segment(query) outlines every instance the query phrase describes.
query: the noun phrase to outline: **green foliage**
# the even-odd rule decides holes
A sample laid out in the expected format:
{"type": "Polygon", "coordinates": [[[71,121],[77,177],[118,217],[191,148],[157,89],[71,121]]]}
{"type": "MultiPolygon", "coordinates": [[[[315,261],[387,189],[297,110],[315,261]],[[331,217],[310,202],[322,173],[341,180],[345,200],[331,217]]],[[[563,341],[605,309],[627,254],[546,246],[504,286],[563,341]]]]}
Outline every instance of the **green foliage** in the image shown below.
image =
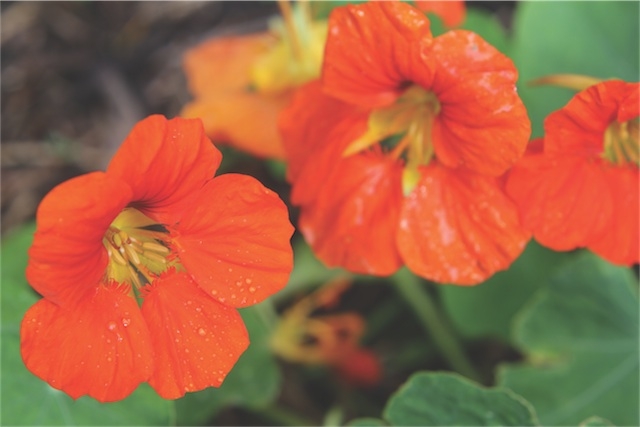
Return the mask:
{"type": "MultiPolygon", "coordinates": [[[[255,306],[250,308],[242,309],[241,313],[250,335],[251,344],[229,374],[220,388],[211,388],[195,393],[188,394],[176,402],[178,425],[200,425],[207,421],[223,408],[230,405],[250,407],[263,407],[273,402],[278,395],[282,379],[278,366],[268,346],[268,341],[270,333],[261,315],[265,306],[255,306]]],[[[265,301],[262,305],[270,303],[265,301]]]]}
{"type": "Polygon", "coordinates": [[[638,81],[640,60],[639,23],[640,4],[636,2],[604,1],[574,2],[557,2],[535,1],[536,2],[519,2],[513,24],[514,34],[511,55],[520,73],[519,92],[526,106],[533,125],[533,136],[542,136],[542,120],[551,112],[564,106],[575,92],[570,90],[553,87],[529,87],[526,82],[546,75],[567,73],[587,75],[602,78],[620,78],[630,81],[638,81]]]}
{"type": "Polygon", "coordinates": [[[510,339],[510,325],[514,316],[530,298],[536,290],[545,285],[548,277],[554,270],[572,258],[576,254],[568,253],[557,253],[542,247],[532,240],[521,256],[512,264],[508,270],[498,273],[483,283],[474,287],[446,286],[439,288],[444,306],[459,332],[465,336],[476,338],[486,336],[492,336],[502,338],[507,343],[510,339]]]}
{"type": "Polygon", "coordinates": [[[1,274],[2,290],[2,386],[2,402],[1,425],[168,425],[173,415],[173,402],[162,399],[147,385],[140,386],[128,399],[114,403],[102,404],[91,398],[85,397],[74,400],[62,392],[54,389],[30,373],[23,364],[20,354],[19,335],[20,323],[25,311],[40,298],[27,284],[24,274],[27,262],[26,254],[33,238],[34,226],[30,224],[14,232],[2,241],[2,270],[1,274]]]}
{"type": "MultiPolygon", "coordinates": [[[[532,426],[537,425],[536,415],[529,404],[519,396],[507,389],[493,388],[484,388],[456,374],[417,372],[388,400],[382,416],[391,426],[532,426]]],[[[349,425],[364,426],[375,426],[384,425],[381,420],[369,419],[353,420],[349,425]]]]}
{"type": "Polygon", "coordinates": [[[554,275],[548,288],[542,289],[532,303],[522,311],[514,330],[514,340],[529,359],[527,363],[502,366],[499,375],[499,384],[510,388],[530,401],[536,409],[543,425],[576,425],[592,415],[603,417],[618,425],[638,425],[638,379],[639,375],[638,358],[638,309],[637,280],[629,269],[613,266],[586,251],[576,260],[554,275]]]}

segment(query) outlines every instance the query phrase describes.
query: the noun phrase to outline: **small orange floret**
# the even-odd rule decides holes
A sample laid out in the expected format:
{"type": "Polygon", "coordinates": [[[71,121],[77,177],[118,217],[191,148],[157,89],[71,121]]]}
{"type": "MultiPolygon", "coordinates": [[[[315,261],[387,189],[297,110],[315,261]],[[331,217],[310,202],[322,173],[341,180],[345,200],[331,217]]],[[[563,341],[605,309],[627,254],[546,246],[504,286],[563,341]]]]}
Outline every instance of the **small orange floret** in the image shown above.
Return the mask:
{"type": "Polygon", "coordinates": [[[640,138],[638,128],[640,111],[639,94],[640,84],[609,80],[592,86],[575,95],[565,107],[549,115],[545,121],[544,141],[538,141],[511,171],[507,184],[507,192],[517,203],[523,223],[540,243],[556,250],[568,250],[583,247],[589,248],[604,258],[616,264],[629,265],[639,262],[639,164],[640,138]]]}
{"type": "Polygon", "coordinates": [[[21,329],[21,353],[28,370],[74,398],[87,394],[102,402],[122,400],[142,382],[148,381],[162,397],[173,399],[210,386],[219,386],[249,343],[247,333],[236,308],[253,305],[284,287],[292,267],[292,252],[289,240],[293,231],[286,207],[277,195],[249,176],[231,174],[214,177],[222,156],[205,135],[200,120],[152,116],[137,124],[111,161],[107,171],[90,173],[60,184],[45,197],[37,212],[37,227],[26,273],[29,283],[45,297],[26,312],[21,329]]]}

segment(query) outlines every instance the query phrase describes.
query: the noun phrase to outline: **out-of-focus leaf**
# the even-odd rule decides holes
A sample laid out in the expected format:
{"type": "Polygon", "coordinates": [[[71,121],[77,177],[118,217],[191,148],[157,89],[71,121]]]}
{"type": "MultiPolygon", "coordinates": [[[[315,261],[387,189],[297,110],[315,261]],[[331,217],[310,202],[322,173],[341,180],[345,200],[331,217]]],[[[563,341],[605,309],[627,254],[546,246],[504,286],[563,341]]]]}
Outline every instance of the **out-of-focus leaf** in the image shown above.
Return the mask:
{"type": "Polygon", "coordinates": [[[1,276],[2,290],[2,407],[0,413],[1,425],[169,425],[173,412],[173,403],[160,398],[152,389],[145,384],[140,387],[129,397],[121,402],[102,404],[89,397],[84,397],[75,401],[62,392],[54,389],[30,373],[23,364],[20,354],[19,329],[23,314],[39,298],[26,283],[24,272],[27,262],[27,250],[31,243],[34,229],[32,224],[14,232],[2,241],[2,272],[1,276]]]}
{"type": "MultiPolygon", "coordinates": [[[[256,306],[240,310],[250,335],[250,345],[229,374],[220,388],[211,388],[195,393],[188,394],[183,398],[176,401],[177,415],[177,421],[179,425],[199,425],[205,422],[226,406],[263,407],[273,402],[279,393],[282,377],[277,363],[268,346],[270,335],[268,321],[261,317],[262,307],[256,306]]],[[[271,304],[267,301],[261,304],[271,304]]]]}
{"type": "Polygon", "coordinates": [[[528,87],[526,82],[546,75],[567,73],[588,75],[601,78],[619,78],[629,81],[637,81],[639,73],[639,23],[640,3],[615,1],[563,2],[531,1],[518,3],[513,25],[514,33],[512,56],[520,73],[519,90],[532,120],[534,136],[542,136],[542,120],[551,112],[564,106],[575,92],[570,90],[553,87],[528,87]]]}
{"type": "Polygon", "coordinates": [[[344,270],[338,268],[330,269],[317,259],[312,250],[301,236],[296,236],[293,241],[294,259],[294,267],[286,287],[271,298],[275,301],[281,301],[286,300],[298,293],[301,293],[328,281],[340,274],[344,274],[344,270]]]}
{"type": "Polygon", "coordinates": [[[613,266],[588,252],[583,252],[580,257],[553,276],[549,287],[542,289],[530,305],[523,309],[514,328],[515,342],[528,357],[528,363],[503,365],[499,372],[499,384],[510,388],[530,401],[534,405],[543,425],[576,425],[592,415],[604,417],[617,425],[638,425],[639,377],[638,348],[639,342],[637,281],[630,269],[613,266]]]}
{"type": "Polygon", "coordinates": [[[374,418],[357,418],[359,419],[354,419],[348,422],[345,426],[356,427],[379,427],[388,425],[382,420],[374,418]]]}
{"type": "Polygon", "coordinates": [[[557,253],[540,246],[532,240],[521,255],[508,270],[498,273],[482,284],[472,287],[448,286],[440,287],[441,297],[444,305],[458,331],[463,335],[469,337],[494,336],[502,339],[507,343],[510,339],[510,330],[511,321],[514,316],[530,298],[537,289],[546,285],[548,278],[556,268],[575,257],[575,253],[557,253]]]}
{"type": "Polygon", "coordinates": [[[389,399],[383,413],[383,418],[394,426],[491,426],[495,425],[510,426],[537,426],[536,416],[531,406],[525,400],[508,389],[492,388],[484,388],[456,374],[419,372],[415,374],[389,399]]]}
{"type": "Polygon", "coordinates": [[[595,416],[589,418],[585,420],[579,424],[579,427],[613,427],[614,425],[609,421],[600,417],[595,416]]]}

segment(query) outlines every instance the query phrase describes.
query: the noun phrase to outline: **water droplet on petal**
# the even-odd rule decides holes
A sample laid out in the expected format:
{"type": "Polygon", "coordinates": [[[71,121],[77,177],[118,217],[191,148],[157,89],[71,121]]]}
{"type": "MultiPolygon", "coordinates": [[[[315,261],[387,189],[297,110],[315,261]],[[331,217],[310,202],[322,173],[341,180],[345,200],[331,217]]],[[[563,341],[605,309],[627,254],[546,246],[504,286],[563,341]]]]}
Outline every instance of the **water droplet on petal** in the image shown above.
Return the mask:
{"type": "Polygon", "coordinates": [[[201,336],[205,336],[206,334],[206,332],[204,328],[199,328],[198,333],[201,336]]]}
{"type": "Polygon", "coordinates": [[[254,293],[256,292],[256,288],[254,287],[250,287],[249,290],[249,292],[254,293]]]}
{"type": "Polygon", "coordinates": [[[115,330],[117,326],[115,322],[114,321],[110,321],[107,326],[108,330],[113,331],[115,330]]]}
{"type": "Polygon", "coordinates": [[[122,323],[124,327],[128,327],[130,324],[131,320],[128,318],[123,318],[122,321],[122,323]]]}
{"type": "Polygon", "coordinates": [[[246,278],[245,281],[247,284],[251,284],[252,283],[252,279],[248,278],[246,278]]]}

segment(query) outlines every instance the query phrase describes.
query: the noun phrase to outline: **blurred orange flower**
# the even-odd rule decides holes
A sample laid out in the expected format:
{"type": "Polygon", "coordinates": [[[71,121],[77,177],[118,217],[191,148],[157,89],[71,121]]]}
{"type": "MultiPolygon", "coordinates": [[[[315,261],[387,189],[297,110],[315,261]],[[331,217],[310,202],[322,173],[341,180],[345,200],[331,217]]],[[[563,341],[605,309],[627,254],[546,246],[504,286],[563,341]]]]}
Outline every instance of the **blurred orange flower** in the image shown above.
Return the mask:
{"type": "Polygon", "coordinates": [[[463,23],[466,16],[466,8],[464,0],[447,0],[443,1],[425,0],[415,0],[414,3],[416,7],[426,13],[432,13],[441,18],[444,24],[448,27],[455,27],[459,26],[463,23]]]}
{"type": "Polygon", "coordinates": [[[293,230],[288,220],[287,208],[277,195],[249,176],[231,174],[213,177],[222,157],[205,135],[200,120],[151,116],[136,125],[112,160],[106,172],[91,172],[58,185],[42,200],[37,213],[37,227],[26,273],[30,285],[44,297],[26,312],[21,328],[21,354],[29,371],[74,398],[87,394],[102,402],[122,400],[145,380],[163,397],[172,399],[211,386],[219,386],[249,343],[245,326],[236,309],[257,303],[284,287],[292,267],[292,252],[289,240],[293,230]]]}
{"type": "Polygon", "coordinates": [[[342,380],[353,386],[369,386],[377,384],[381,375],[381,366],[375,354],[369,350],[360,347],[359,341],[364,331],[364,319],[358,314],[351,312],[317,315],[316,311],[334,307],[338,304],[340,296],[351,284],[348,278],[341,277],[324,285],[314,292],[297,302],[285,312],[271,338],[271,346],[274,352],[286,360],[299,363],[330,366],[342,380]]]}
{"type": "Polygon", "coordinates": [[[192,118],[202,118],[207,134],[215,141],[227,143],[260,157],[283,158],[284,152],[277,128],[277,115],[288,103],[294,90],[301,85],[319,76],[327,29],[326,21],[313,21],[307,2],[299,2],[296,8],[291,8],[287,2],[280,2],[284,20],[275,19],[270,22],[270,31],[251,35],[215,38],[207,41],[186,52],[183,65],[190,89],[195,99],[183,108],[181,115],[192,118]]]}
{"type": "Polygon", "coordinates": [[[335,8],[330,17],[322,80],[308,84],[298,91],[291,106],[279,118],[289,162],[287,175],[292,184],[292,203],[301,206],[299,228],[319,257],[330,266],[341,266],[358,273],[389,275],[404,263],[415,273],[434,281],[476,285],[497,271],[507,268],[523,249],[529,235],[520,226],[515,205],[503,191],[500,176],[523,155],[530,132],[530,121],[515,88],[517,72],[512,62],[473,32],[457,30],[432,38],[428,19],[419,10],[403,2],[379,2],[335,8]]]}
{"type": "Polygon", "coordinates": [[[575,95],[565,107],[549,115],[545,121],[545,137],[532,142],[524,158],[510,171],[506,189],[519,207],[523,223],[540,243],[555,250],[569,250],[585,246],[614,264],[629,265],[639,262],[639,187],[640,141],[639,130],[640,102],[639,95],[640,83],[629,83],[618,80],[609,80],[591,86],[575,95]]]}

